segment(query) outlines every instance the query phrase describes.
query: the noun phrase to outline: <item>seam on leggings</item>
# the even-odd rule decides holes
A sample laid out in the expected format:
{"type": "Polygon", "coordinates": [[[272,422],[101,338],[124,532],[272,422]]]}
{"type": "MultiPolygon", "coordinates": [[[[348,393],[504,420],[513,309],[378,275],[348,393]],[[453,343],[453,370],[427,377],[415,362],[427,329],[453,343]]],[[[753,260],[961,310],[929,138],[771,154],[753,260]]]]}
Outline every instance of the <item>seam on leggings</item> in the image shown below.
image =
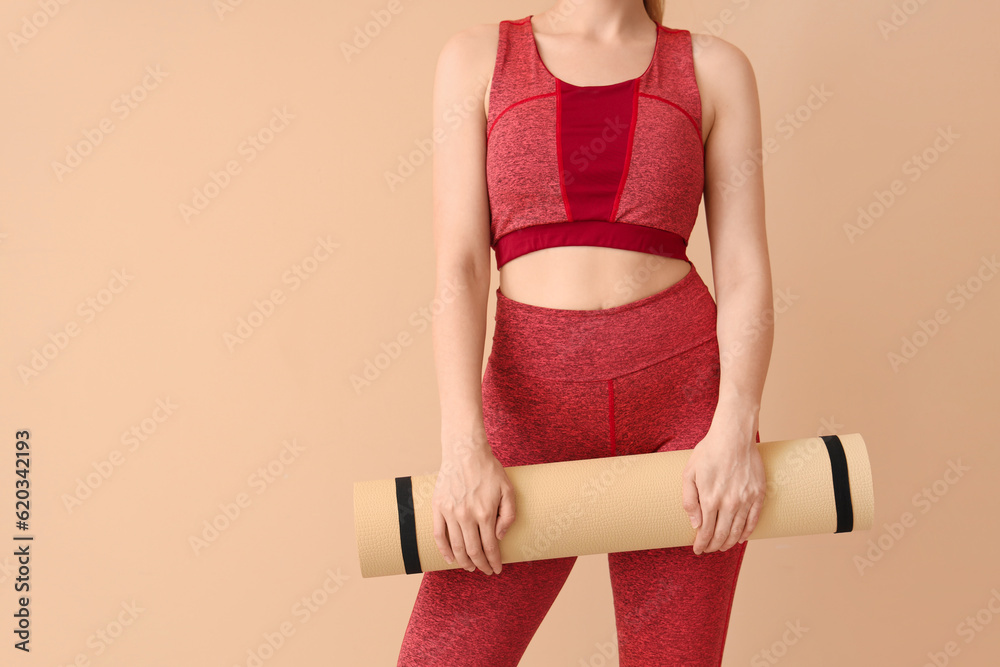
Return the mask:
{"type": "Polygon", "coordinates": [[[598,377],[583,379],[572,379],[554,378],[550,376],[542,376],[529,373],[523,371],[515,368],[510,368],[501,364],[497,364],[495,369],[504,374],[512,374],[517,375],[535,380],[553,382],[564,384],[574,383],[575,384],[602,384],[606,382],[608,378],[598,377]]]}
{"type": "Polygon", "coordinates": [[[540,380],[545,380],[563,383],[593,383],[602,382],[608,379],[619,379],[631,374],[641,371],[693,350],[715,340],[717,335],[714,330],[711,336],[688,347],[638,368],[607,378],[595,377],[577,380],[571,379],[556,378],[549,376],[536,375],[516,368],[511,368],[502,362],[495,363],[498,369],[505,373],[509,373],[540,380]]]}
{"type": "Polygon", "coordinates": [[[614,399],[613,386],[614,378],[608,379],[609,405],[610,440],[611,444],[611,454],[615,456],[616,450],[615,432],[614,421],[614,399]]]}
{"type": "Polygon", "coordinates": [[[632,374],[642,371],[686,353],[693,351],[698,348],[716,340],[716,334],[714,331],[712,335],[700,342],[696,343],[689,347],[663,358],[636,369],[615,376],[616,380],[632,374]]]}
{"type": "Polygon", "coordinates": [[[719,661],[715,667],[721,667],[722,661],[722,655],[724,651],[728,630],[738,577],[742,561],[746,550],[747,542],[743,542],[743,549],[737,560],[734,572],[733,579],[730,589],[731,594],[727,610],[726,620],[723,628],[722,639],[722,645],[720,649],[719,661]]]}

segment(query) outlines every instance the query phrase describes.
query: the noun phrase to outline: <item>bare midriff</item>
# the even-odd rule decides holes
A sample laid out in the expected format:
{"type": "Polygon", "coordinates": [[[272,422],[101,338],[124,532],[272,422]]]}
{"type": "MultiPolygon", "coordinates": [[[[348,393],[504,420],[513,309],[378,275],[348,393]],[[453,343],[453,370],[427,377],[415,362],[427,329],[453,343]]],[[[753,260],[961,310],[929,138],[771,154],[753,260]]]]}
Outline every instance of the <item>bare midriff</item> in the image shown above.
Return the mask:
{"type": "Polygon", "coordinates": [[[691,265],[684,260],[629,250],[592,246],[562,246],[538,250],[513,259],[500,268],[500,290],[503,295],[515,301],[541,307],[580,310],[593,310],[609,308],[635,301],[664,290],[681,280],[691,269],[691,265]]]}

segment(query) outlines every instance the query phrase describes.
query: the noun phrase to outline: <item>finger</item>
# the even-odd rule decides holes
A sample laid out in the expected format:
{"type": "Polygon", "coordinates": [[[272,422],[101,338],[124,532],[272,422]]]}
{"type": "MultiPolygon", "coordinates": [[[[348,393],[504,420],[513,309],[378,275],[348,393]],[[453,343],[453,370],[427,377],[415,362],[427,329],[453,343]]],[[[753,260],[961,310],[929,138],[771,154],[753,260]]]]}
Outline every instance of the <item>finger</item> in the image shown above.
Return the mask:
{"type": "Polygon", "coordinates": [[[703,516],[701,511],[699,493],[695,481],[693,473],[686,470],[682,477],[682,505],[684,509],[688,514],[693,528],[696,530],[700,527],[703,521],[703,516]]]}
{"type": "Polygon", "coordinates": [[[456,562],[463,568],[467,570],[475,567],[466,552],[465,541],[462,528],[458,521],[453,518],[447,521],[449,537],[452,549],[456,562]]]}
{"type": "Polygon", "coordinates": [[[696,554],[700,554],[704,552],[714,533],[717,519],[717,511],[713,510],[709,511],[702,507],[701,514],[703,518],[703,522],[699,529],[694,545],[694,550],[696,554]]]}
{"type": "Polygon", "coordinates": [[[730,532],[721,548],[724,552],[736,544],[743,533],[746,522],[747,515],[751,504],[747,504],[738,511],[733,520],[730,532]]]}
{"type": "Polygon", "coordinates": [[[467,555],[476,567],[480,569],[487,574],[492,574],[492,569],[484,554],[479,531],[479,523],[472,518],[467,522],[462,525],[467,555]]]}
{"type": "Polygon", "coordinates": [[[719,511],[717,515],[715,529],[710,541],[706,549],[707,552],[713,552],[719,550],[731,532],[734,515],[733,511],[728,505],[724,505],[719,511]]]}
{"type": "Polygon", "coordinates": [[[515,501],[513,488],[506,489],[501,487],[502,494],[499,506],[499,515],[496,525],[496,535],[498,540],[502,539],[513,522],[515,517],[515,501]]]}
{"type": "Polygon", "coordinates": [[[755,502],[752,506],[748,514],[747,522],[742,535],[741,540],[746,541],[750,536],[756,527],[759,519],[760,512],[763,506],[763,500],[755,502]]]}
{"type": "Polygon", "coordinates": [[[495,524],[497,520],[496,516],[491,513],[480,525],[479,530],[483,551],[489,567],[488,574],[499,573],[501,559],[499,545],[496,535],[496,529],[495,524]]]}
{"type": "Polygon", "coordinates": [[[446,524],[443,515],[438,511],[433,511],[433,533],[436,545],[447,563],[452,564],[455,558],[448,540],[448,533],[446,524]]]}

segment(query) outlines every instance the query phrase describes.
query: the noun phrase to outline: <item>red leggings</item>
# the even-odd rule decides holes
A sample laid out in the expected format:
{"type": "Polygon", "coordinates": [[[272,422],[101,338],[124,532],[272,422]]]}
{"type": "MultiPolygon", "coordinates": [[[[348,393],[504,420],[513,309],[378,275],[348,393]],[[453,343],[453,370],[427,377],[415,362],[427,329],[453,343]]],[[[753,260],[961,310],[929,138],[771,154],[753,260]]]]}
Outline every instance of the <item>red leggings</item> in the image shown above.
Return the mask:
{"type": "MultiPolygon", "coordinates": [[[[482,386],[485,430],[494,455],[505,467],[521,465],[693,448],[707,434],[718,399],[720,358],[716,329],[716,303],[693,265],[679,282],[655,294],[619,306],[597,310],[552,309],[512,301],[497,290],[496,327],[482,386]]],[[[623,667],[716,667],[720,666],[738,574],[747,542],[724,550],[695,555],[691,546],[608,554],[618,641],[619,664],[623,667]]],[[[576,556],[504,564],[499,576],[460,568],[424,573],[401,648],[397,666],[500,667],[516,665],[573,568],[576,556]]]]}

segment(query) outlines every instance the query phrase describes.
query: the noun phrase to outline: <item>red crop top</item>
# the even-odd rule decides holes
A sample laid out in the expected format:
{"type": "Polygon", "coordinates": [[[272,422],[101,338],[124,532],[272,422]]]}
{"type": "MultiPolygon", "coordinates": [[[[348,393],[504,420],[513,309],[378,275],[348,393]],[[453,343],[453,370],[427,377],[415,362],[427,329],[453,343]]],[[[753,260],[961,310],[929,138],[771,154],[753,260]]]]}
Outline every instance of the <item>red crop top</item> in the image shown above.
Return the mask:
{"type": "Polygon", "coordinates": [[[658,26],[654,54],[645,72],[638,78],[604,86],[576,86],[555,78],[540,58],[529,17],[499,22],[498,48],[490,91],[487,124],[486,171],[491,221],[491,240],[498,268],[518,256],[551,246],[584,245],[627,249],[686,260],[686,245],[697,216],[704,185],[704,150],[701,132],[701,100],[694,73],[690,31],[658,26]]]}

